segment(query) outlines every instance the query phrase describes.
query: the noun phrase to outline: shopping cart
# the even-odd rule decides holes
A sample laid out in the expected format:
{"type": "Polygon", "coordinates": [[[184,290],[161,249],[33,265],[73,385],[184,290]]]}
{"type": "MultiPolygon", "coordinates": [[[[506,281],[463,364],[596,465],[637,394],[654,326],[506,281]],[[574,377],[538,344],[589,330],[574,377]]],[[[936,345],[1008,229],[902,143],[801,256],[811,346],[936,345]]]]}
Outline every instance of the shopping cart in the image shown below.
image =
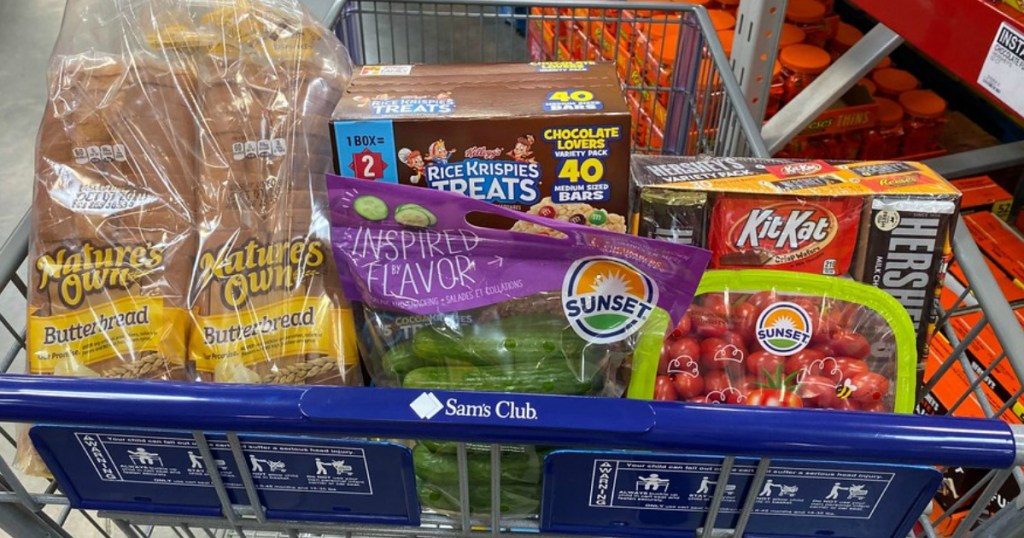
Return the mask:
{"type": "MultiPolygon", "coordinates": [[[[323,387],[273,387],[0,376],[0,421],[38,423],[33,436],[58,479],[36,488],[0,457],[0,528],[15,536],[69,536],[63,526],[72,511],[83,515],[104,537],[109,535],[92,510],[130,537],[148,536],[158,527],[180,536],[259,535],[428,536],[514,535],[530,532],[623,536],[928,536],[959,512],[958,536],[1014,536],[1024,520],[1015,501],[985,518],[988,501],[1008,479],[1020,482],[1024,453],[1024,430],[1001,421],[695,405],[610,399],[323,387]],[[453,441],[458,463],[451,476],[460,498],[451,514],[420,511],[408,451],[401,445],[367,439],[432,439],[453,441]],[[502,510],[502,448],[516,443],[566,447],[547,459],[540,518],[516,518],[502,510]],[[940,519],[922,515],[943,479],[933,467],[990,469],[940,519]],[[439,409],[448,399],[529,409],[514,426],[491,419],[448,416],[439,409]],[[489,458],[489,513],[470,513],[470,467],[482,444],[489,458]],[[817,504],[816,513],[768,514],[763,507],[768,503],[791,507],[798,497],[817,504]],[[686,480],[697,507],[672,502],[664,495],[675,481],[686,480]],[[294,474],[308,474],[321,489],[298,492],[285,488],[294,474]]],[[[634,142],[637,151],[728,156],[768,155],[704,10],[683,4],[623,4],[608,2],[401,0],[370,2],[352,1],[334,4],[328,18],[359,63],[434,63],[589,59],[614,61],[621,69],[637,130],[647,133],[634,142]],[[634,39],[627,27],[673,25],[679,36],[673,51],[634,39]]],[[[1024,336],[967,231],[961,225],[954,239],[954,253],[970,283],[941,319],[953,350],[932,375],[927,389],[958,365],[967,373],[971,386],[949,411],[975,400],[990,418],[1003,415],[1022,394],[1020,390],[1000,409],[990,406],[983,387],[997,365],[976,372],[964,351],[983,331],[992,330],[1008,352],[996,359],[1024,378],[1024,336]],[[980,310],[982,320],[965,335],[948,324],[953,310],[980,310]]],[[[24,353],[25,271],[29,227],[25,218],[0,250],[0,317],[9,345],[0,365],[5,374],[24,353]]],[[[13,446],[16,437],[1,427],[0,434],[13,446]]]]}

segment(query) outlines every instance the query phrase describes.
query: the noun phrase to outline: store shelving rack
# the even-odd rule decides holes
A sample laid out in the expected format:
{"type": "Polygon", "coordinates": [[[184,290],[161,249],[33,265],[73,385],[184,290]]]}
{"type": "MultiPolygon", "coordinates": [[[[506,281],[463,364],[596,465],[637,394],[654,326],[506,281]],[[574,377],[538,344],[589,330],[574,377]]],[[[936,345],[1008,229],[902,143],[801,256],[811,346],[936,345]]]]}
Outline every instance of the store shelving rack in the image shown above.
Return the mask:
{"type": "MultiPolygon", "coordinates": [[[[1024,33],[1024,17],[1014,17],[989,0],[850,0],[878,22],[860,41],[839,58],[803,92],[795,98],[764,124],[762,134],[769,151],[775,154],[884,58],[905,42],[990,100],[1016,121],[1024,121],[1024,117],[1010,109],[999,97],[977,83],[984,61],[1000,26],[1004,24],[1024,33]]],[[[763,119],[771,71],[778,52],[778,40],[784,19],[786,0],[741,1],[737,17],[737,28],[731,63],[754,119],[763,119]]],[[[1024,141],[1016,141],[974,152],[948,155],[933,162],[942,172],[953,178],[1024,164],[1024,141]]]]}

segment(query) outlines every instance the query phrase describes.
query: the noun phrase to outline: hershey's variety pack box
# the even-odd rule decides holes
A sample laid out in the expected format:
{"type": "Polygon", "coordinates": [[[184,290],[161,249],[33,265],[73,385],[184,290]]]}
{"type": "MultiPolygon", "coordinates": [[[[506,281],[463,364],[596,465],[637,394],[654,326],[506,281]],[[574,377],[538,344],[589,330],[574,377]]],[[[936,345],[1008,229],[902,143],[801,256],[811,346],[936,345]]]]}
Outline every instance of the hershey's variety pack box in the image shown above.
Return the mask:
{"type": "MultiPolygon", "coordinates": [[[[358,71],[333,115],[331,132],[335,151],[335,167],[338,174],[369,180],[407,184],[455,192],[518,210],[625,233],[629,191],[630,115],[613,65],[590,62],[541,62],[516,64],[365,66],[358,71]]],[[[512,229],[545,233],[540,227],[519,221],[512,229]]]]}
{"type": "Polygon", "coordinates": [[[920,357],[926,356],[928,338],[932,331],[945,270],[951,257],[950,242],[960,205],[961,193],[929,167],[916,162],[829,162],[659,156],[635,156],[632,163],[631,228],[635,234],[705,247],[713,252],[711,268],[754,268],[786,270],[847,277],[883,288],[902,303],[917,326],[920,357]]]}

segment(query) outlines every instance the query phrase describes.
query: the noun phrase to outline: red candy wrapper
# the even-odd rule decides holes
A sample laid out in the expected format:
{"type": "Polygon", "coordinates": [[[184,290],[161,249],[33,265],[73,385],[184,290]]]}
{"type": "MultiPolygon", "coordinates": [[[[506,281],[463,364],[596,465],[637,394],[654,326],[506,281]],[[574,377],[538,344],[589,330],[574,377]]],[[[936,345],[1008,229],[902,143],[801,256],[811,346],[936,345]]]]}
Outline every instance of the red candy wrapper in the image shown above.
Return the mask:
{"type": "Polygon", "coordinates": [[[764,268],[830,275],[843,275],[849,270],[855,248],[862,206],[861,198],[854,197],[831,197],[772,200],[764,197],[726,195],[717,197],[713,206],[709,236],[709,247],[713,254],[711,268],[764,268]]]}

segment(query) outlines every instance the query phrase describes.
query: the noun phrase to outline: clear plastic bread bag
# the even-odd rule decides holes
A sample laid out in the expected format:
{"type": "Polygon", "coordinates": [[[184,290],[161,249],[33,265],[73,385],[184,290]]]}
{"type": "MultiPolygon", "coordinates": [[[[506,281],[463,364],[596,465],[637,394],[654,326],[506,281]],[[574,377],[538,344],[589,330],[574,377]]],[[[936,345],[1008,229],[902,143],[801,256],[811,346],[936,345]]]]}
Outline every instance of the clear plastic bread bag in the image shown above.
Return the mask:
{"type": "MultiPolygon", "coordinates": [[[[352,73],[345,47],[296,0],[194,1],[162,0],[70,0],[49,66],[47,106],[39,129],[30,252],[28,368],[31,373],[88,377],[239,382],[361,384],[350,310],[340,290],[330,248],[324,175],[331,163],[328,120],[352,73]]],[[[25,448],[18,456],[23,469],[43,470],[25,448]]]]}

